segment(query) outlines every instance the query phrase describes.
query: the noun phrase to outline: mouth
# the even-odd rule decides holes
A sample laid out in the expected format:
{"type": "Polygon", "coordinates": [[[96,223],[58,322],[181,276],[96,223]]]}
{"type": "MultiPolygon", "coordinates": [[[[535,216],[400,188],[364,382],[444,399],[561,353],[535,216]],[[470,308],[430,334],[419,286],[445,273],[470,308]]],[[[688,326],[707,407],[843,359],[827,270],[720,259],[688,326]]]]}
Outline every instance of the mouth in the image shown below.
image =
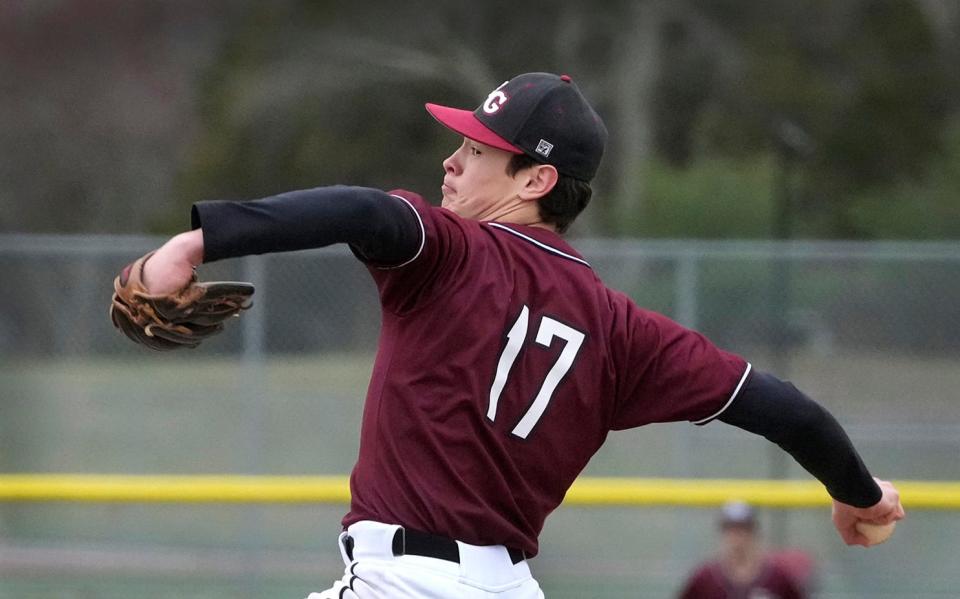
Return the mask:
{"type": "Polygon", "coordinates": [[[443,183],[441,189],[443,195],[452,195],[456,193],[456,189],[449,185],[450,184],[443,183]]]}

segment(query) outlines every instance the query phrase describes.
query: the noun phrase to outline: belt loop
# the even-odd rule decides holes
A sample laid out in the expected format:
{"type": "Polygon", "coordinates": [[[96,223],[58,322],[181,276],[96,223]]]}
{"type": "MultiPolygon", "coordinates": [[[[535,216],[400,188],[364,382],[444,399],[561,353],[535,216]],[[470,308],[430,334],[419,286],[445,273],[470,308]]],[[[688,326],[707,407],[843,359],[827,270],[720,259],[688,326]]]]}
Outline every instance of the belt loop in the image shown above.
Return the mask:
{"type": "Polygon", "coordinates": [[[511,560],[514,565],[527,560],[527,555],[525,550],[517,550],[516,549],[507,551],[511,554],[511,560]]]}
{"type": "Polygon", "coordinates": [[[399,526],[394,535],[392,543],[393,556],[402,556],[406,554],[406,530],[401,526],[399,526]]]}
{"type": "Polygon", "coordinates": [[[344,537],[342,542],[347,556],[350,561],[353,562],[353,551],[355,544],[353,537],[348,534],[344,536],[344,537]]]}

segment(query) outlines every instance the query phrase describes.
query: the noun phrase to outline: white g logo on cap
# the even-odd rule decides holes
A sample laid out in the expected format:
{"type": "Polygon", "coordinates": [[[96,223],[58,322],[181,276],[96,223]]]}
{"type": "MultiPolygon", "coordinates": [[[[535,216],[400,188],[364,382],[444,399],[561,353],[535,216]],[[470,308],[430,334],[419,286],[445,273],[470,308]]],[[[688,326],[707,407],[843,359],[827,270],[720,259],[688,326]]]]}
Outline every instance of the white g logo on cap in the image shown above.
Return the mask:
{"type": "Polygon", "coordinates": [[[482,106],[483,110],[486,114],[493,114],[497,112],[508,99],[505,93],[499,90],[510,81],[506,81],[488,95],[482,106]]]}

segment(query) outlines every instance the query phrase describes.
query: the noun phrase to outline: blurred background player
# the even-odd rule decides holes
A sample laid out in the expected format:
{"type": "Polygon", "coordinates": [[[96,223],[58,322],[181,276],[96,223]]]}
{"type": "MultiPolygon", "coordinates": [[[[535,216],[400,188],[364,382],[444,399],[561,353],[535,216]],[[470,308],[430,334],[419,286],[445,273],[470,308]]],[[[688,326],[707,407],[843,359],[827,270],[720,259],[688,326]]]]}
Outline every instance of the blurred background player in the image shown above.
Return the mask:
{"type": "Polygon", "coordinates": [[[768,551],[760,538],[755,510],[747,502],[731,501],[723,505],[718,516],[718,525],[720,532],[720,547],[716,557],[697,566],[687,579],[678,599],[805,599],[808,595],[809,574],[811,570],[809,558],[806,554],[793,553],[789,555],[801,558],[791,561],[798,567],[790,568],[779,553],[768,551]]]}

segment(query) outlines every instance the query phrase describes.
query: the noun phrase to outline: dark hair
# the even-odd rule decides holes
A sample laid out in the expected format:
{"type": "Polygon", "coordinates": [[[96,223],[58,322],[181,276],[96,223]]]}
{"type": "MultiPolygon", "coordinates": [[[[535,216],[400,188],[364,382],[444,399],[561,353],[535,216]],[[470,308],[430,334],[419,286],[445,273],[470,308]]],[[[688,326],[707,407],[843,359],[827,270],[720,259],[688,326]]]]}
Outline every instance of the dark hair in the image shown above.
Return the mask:
{"type": "MultiPolygon", "coordinates": [[[[588,183],[560,173],[558,180],[552,190],[538,200],[538,207],[540,218],[545,222],[553,224],[559,233],[564,233],[589,202],[592,195],[592,189],[588,183]]],[[[525,154],[514,154],[507,166],[507,173],[511,176],[516,175],[519,171],[541,163],[525,154]]]]}

